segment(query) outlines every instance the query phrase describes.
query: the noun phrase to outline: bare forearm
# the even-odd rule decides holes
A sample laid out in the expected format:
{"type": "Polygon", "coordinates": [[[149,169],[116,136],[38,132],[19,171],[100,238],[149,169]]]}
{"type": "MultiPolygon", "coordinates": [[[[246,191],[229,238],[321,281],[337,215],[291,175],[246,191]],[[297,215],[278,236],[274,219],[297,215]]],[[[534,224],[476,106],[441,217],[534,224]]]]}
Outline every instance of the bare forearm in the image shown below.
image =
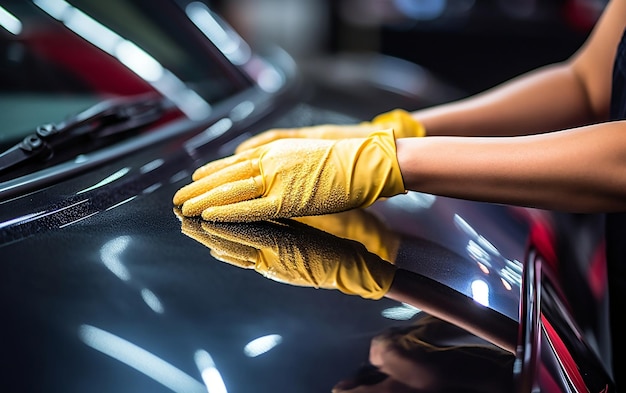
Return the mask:
{"type": "Polygon", "coordinates": [[[626,26],[626,0],[611,0],[607,6],[605,12],[583,46],[567,61],[533,71],[483,93],[458,102],[415,112],[415,117],[425,125],[427,135],[436,136],[448,135],[471,136],[506,136],[534,134],[580,126],[606,120],[608,116],[611,90],[611,79],[615,50],[626,26]]]}
{"type": "Polygon", "coordinates": [[[611,122],[564,131],[531,136],[488,138],[435,137],[398,139],[397,144],[398,159],[407,189],[445,196],[491,202],[577,212],[600,212],[626,209],[626,122],[611,122]]]}
{"type": "Polygon", "coordinates": [[[588,124],[605,114],[594,114],[584,88],[572,68],[564,64],[558,64],[537,70],[478,95],[459,101],[415,112],[414,116],[423,123],[429,136],[455,135],[460,136],[506,136],[535,134],[588,124]]]}

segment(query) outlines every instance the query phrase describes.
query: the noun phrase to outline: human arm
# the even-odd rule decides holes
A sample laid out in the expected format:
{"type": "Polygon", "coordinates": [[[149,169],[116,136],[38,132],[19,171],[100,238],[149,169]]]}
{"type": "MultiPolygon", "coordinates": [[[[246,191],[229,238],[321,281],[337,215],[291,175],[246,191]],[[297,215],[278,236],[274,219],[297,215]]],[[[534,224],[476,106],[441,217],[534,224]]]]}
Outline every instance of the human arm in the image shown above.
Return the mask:
{"type": "Polygon", "coordinates": [[[190,216],[201,215],[208,221],[250,221],[331,213],[369,205],[382,196],[391,196],[405,189],[455,198],[573,212],[605,212],[626,210],[626,121],[615,121],[543,134],[512,137],[479,137],[469,138],[447,137],[408,138],[393,139],[389,133],[380,133],[371,140],[346,140],[335,142],[308,140],[313,148],[327,146],[335,160],[320,159],[310,148],[305,154],[291,152],[293,148],[308,149],[305,143],[284,140],[262,147],[264,159],[235,156],[202,167],[195,182],[182,188],[174,197],[174,204],[183,206],[183,214],[190,216]],[[287,177],[289,181],[275,182],[274,177],[287,177]],[[360,146],[371,146],[366,157],[360,146]],[[338,194],[344,195],[344,199],[332,197],[338,194]],[[266,173],[267,180],[256,173],[266,173]],[[249,184],[252,192],[245,193],[249,184]],[[358,158],[350,159],[352,152],[358,158]],[[258,169],[267,160],[269,164],[258,169]],[[312,171],[314,165],[320,170],[312,171]],[[381,174],[374,176],[373,170],[381,174]],[[273,162],[280,164],[276,169],[273,162]]]}
{"type": "Polygon", "coordinates": [[[459,102],[414,113],[423,123],[430,138],[421,141],[405,139],[397,140],[398,158],[406,188],[435,194],[467,199],[576,212],[598,212],[626,210],[626,122],[607,122],[610,101],[612,69],[616,48],[626,26],[626,0],[612,0],[587,41],[575,55],[564,63],[535,71],[478,96],[459,102]],[[435,135],[472,135],[503,136],[499,138],[467,138],[439,137],[435,135]]]}
{"type": "Polygon", "coordinates": [[[606,120],[608,116],[612,67],[616,48],[626,25],[626,0],[613,0],[608,4],[604,13],[584,45],[571,57],[563,62],[535,70],[500,85],[480,94],[458,101],[414,112],[413,115],[422,122],[428,136],[508,136],[533,134],[569,128],[606,120]]]}
{"type": "Polygon", "coordinates": [[[567,130],[537,135],[494,138],[482,137],[470,138],[438,137],[397,139],[397,156],[406,189],[458,198],[574,212],[594,212],[621,211],[626,210],[626,121],[603,123],[567,130]]]}
{"type": "MultiPolygon", "coordinates": [[[[345,168],[357,168],[369,160],[350,160],[350,164],[329,166],[304,145],[331,143],[315,140],[298,142],[285,140],[280,144],[267,145],[258,156],[271,156],[267,165],[259,165],[260,160],[239,156],[220,162],[231,166],[228,171],[206,176],[218,169],[212,163],[194,173],[194,183],[180,190],[174,198],[174,204],[182,206],[185,215],[202,215],[206,220],[242,221],[331,213],[369,205],[380,196],[391,196],[404,190],[413,190],[432,194],[474,200],[577,212],[599,212],[626,210],[626,122],[597,122],[607,119],[610,99],[611,70],[616,46],[626,25],[626,0],[613,0],[585,45],[567,63],[536,71],[475,98],[415,113],[425,127],[429,138],[398,138],[395,146],[386,149],[380,163],[399,165],[402,181],[394,180],[393,192],[372,192],[365,203],[355,188],[334,183],[322,191],[316,187],[272,187],[275,178],[298,175],[297,183],[289,181],[282,184],[316,185],[317,179],[331,178],[331,173],[341,174],[340,179],[361,179],[365,189],[378,183],[345,168]],[[254,170],[246,184],[251,189],[232,188],[233,180],[242,180],[244,175],[239,164],[245,162],[254,170]],[[338,203],[327,204],[327,197],[340,187],[346,196],[338,203]],[[499,138],[455,138],[436,135],[499,135],[499,138]],[[327,177],[319,177],[320,171],[303,169],[303,162],[312,167],[318,161],[327,177]],[[274,168],[270,161],[282,163],[281,168],[274,168]],[[597,124],[573,128],[567,128],[593,122],[597,124]],[[296,146],[308,154],[296,154],[296,146]],[[264,174],[264,179],[257,177],[258,172],[264,174]]],[[[339,158],[356,154],[346,154],[343,148],[333,156],[339,158]]],[[[336,142],[342,146],[354,144],[347,139],[336,142]]],[[[362,174],[379,166],[372,164],[368,170],[356,171],[362,174]]]]}

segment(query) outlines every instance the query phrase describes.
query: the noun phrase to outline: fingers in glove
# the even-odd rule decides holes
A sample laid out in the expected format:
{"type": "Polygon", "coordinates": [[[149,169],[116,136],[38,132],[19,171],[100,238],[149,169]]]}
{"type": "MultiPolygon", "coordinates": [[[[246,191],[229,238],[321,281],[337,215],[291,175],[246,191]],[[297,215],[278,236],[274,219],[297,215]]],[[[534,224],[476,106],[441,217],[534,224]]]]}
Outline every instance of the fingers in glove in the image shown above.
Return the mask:
{"type": "Polygon", "coordinates": [[[197,240],[199,240],[194,237],[197,236],[202,237],[205,233],[202,227],[199,219],[193,219],[188,217],[184,217],[181,210],[175,207],[174,212],[177,217],[181,222],[181,232],[184,234],[197,240]]]}
{"type": "Polygon", "coordinates": [[[223,239],[257,249],[270,248],[276,246],[276,237],[284,236],[286,230],[277,228],[280,224],[269,222],[262,222],[250,224],[244,223],[234,224],[202,221],[202,229],[206,232],[223,239]]]}
{"type": "Polygon", "coordinates": [[[196,181],[210,175],[221,171],[225,168],[234,166],[240,163],[248,161],[254,161],[257,157],[257,151],[251,150],[243,153],[234,155],[210,162],[196,169],[192,175],[192,180],[196,181]]]}
{"type": "Polygon", "coordinates": [[[218,206],[211,206],[202,211],[202,219],[214,222],[254,222],[277,218],[284,218],[289,216],[279,217],[278,213],[280,205],[280,200],[276,198],[263,197],[228,205],[218,206]]]}
{"type": "Polygon", "coordinates": [[[259,259],[258,252],[255,248],[233,241],[226,239],[213,233],[205,227],[205,223],[198,219],[186,217],[179,217],[181,220],[181,232],[187,236],[197,241],[211,250],[211,255],[222,261],[235,265],[241,268],[253,269],[259,259]]]}
{"type": "Polygon", "coordinates": [[[247,150],[253,149],[260,146],[264,145],[275,140],[287,138],[295,138],[300,137],[299,133],[297,129],[273,129],[263,132],[244,141],[236,148],[235,153],[239,154],[247,150]]]}
{"type": "Polygon", "coordinates": [[[214,238],[215,240],[212,246],[210,247],[211,251],[211,255],[220,260],[241,268],[250,269],[254,269],[259,259],[259,253],[255,248],[246,246],[238,243],[229,241],[224,239],[214,238]]]}
{"type": "MultiPolygon", "coordinates": [[[[253,178],[261,173],[256,160],[247,160],[224,168],[210,175],[201,178],[183,187],[174,194],[173,203],[179,206],[185,202],[193,198],[203,194],[213,189],[217,186],[223,185],[241,180],[253,178]]],[[[184,211],[183,214],[187,215],[184,211]]]]}
{"type": "Polygon", "coordinates": [[[182,212],[179,207],[174,207],[173,210],[174,215],[181,221],[181,225],[185,223],[184,222],[186,219],[182,213],[182,212]]]}
{"type": "Polygon", "coordinates": [[[202,229],[198,219],[184,217],[181,223],[181,232],[185,235],[193,239],[207,247],[211,248],[219,246],[223,242],[217,237],[213,236],[202,229]]]}
{"type": "Polygon", "coordinates": [[[231,205],[240,202],[255,199],[262,195],[264,187],[260,176],[231,182],[216,187],[202,194],[189,199],[182,204],[182,211],[185,216],[197,216],[207,209],[213,206],[231,205]]]}
{"type": "Polygon", "coordinates": [[[214,258],[218,260],[240,268],[247,269],[254,269],[255,265],[254,263],[222,252],[221,250],[211,249],[210,253],[214,258]]]}

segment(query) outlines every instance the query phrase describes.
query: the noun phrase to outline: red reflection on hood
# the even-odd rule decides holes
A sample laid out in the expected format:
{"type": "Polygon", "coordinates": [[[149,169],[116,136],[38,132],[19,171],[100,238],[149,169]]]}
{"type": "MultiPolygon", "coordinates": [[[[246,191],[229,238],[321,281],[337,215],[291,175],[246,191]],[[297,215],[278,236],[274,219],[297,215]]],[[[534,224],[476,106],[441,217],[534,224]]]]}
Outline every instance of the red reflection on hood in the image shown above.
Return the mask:
{"type": "Polygon", "coordinates": [[[117,59],[63,27],[59,25],[28,31],[24,39],[26,45],[40,61],[52,64],[70,73],[85,85],[91,88],[94,92],[106,95],[133,95],[157,91],[153,87],[125,66],[117,59]]]}

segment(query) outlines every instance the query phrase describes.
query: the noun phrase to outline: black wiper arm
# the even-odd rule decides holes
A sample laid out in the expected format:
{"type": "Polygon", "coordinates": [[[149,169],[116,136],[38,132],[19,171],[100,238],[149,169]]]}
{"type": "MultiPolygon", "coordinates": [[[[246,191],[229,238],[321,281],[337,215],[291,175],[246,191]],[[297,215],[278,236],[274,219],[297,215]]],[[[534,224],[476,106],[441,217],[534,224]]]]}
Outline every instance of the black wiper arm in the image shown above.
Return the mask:
{"type": "Polygon", "coordinates": [[[160,119],[166,110],[166,104],[163,98],[152,95],[146,96],[122,97],[101,102],[77,114],[58,124],[45,124],[38,127],[34,133],[27,136],[19,143],[0,154],[0,173],[33,160],[46,161],[50,159],[63,148],[85,139],[96,140],[139,128],[160,119]]]}

